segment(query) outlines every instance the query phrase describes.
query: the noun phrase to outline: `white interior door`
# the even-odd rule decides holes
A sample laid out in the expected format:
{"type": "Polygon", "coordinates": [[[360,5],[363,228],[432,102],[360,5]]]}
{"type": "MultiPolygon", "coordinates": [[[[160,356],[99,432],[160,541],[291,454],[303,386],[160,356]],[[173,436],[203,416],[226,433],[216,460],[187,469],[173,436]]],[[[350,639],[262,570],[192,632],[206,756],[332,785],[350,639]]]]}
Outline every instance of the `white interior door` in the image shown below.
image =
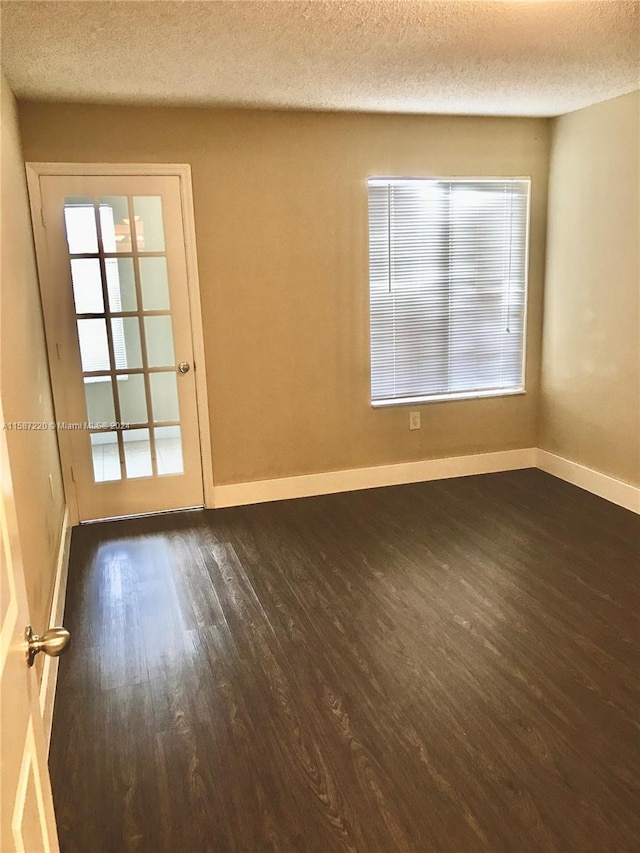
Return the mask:
{"type": "MultiPolygon", "coordinates": [[[[1,813],[0,850],[4,853],[47,853],[59,851],[48,770],[43,725],[38,703],[38,686],[34,668],[27,667],[25,629],[30,623],[20,551],[5,433],[0,429],[0,475],[2,492],[0,502],[0,662],[1,669],[0,694],[0,757],[1,813]]],[[[45,626],[34,626],[35,630],[43,630],[45,626]]]]}
{"type": "Polygon", "coordinates": [[[44,175],[40,182],[46,256],[39,264],[44,313],[53,378],[55,404],[63,463],[70,465],[80,521],[203,505],[203,483],[180,177],[175,176],[123,175],[44,175]]]}

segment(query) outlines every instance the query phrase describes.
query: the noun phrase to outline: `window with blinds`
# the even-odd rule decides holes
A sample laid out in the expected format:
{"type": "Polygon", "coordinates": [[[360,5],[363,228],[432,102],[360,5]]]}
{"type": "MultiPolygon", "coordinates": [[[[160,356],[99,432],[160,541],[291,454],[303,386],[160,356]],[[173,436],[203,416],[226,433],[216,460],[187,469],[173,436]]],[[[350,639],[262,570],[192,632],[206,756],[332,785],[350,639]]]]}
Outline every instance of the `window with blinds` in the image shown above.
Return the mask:
{"type": "Polygon", "coordinates": [[[424,401],[510,394],[524,391],[524,367],[528,229],[530,180],[517,178],[457,179],[395,179],[373,178],[369,182],[371,370],[371,399],[374,406],[424,401]]]}

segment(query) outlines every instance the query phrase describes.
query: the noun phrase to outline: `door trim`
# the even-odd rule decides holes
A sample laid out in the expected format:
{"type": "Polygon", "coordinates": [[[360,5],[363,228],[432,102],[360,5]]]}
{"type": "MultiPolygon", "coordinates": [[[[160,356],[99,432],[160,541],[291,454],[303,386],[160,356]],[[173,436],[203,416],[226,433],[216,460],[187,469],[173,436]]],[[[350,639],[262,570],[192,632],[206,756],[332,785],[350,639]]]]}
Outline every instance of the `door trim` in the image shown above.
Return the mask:
{"type": "MultiPolygon", "coordinates": [[[[36,251],[38,274],[42,296],[42,283],[46,278],[48,264],[45,229],[42,212],[43,206],[39,178],[46,176],[175,176],[179,178],[186,260],[188,295],[194,356],[197,416],[201,448],[202,476],[205,508],[214,508],[214,480],[203,329],[200,294],[191,174],[190,164],[166,164],[144,163],[137,164],[99,163],[25,162],[36,251]]],[[[69,464],[62,464],[62,472],[65,495],[69,511],[69,521],[72,526],[79,523],[79,511],[75,485],[69,464]]],[[[63,378],[58,367],[54,341],[49,340],[45,321],[45,335],[55,404],[55,391],[62,387],[63,378]]],[[[70,446],[71,434],[63,430],[56,432],[62,456],[66,460],[71,459],[70,446]]],[[[56,410],[56,420],[62,419],[56,410]]]]}
{"type": "Polygon", "coordinates": [[[49,812],[51,807],[46,803],[43,794],[41,772],[38,760],[38,752],[34,727],[33,718],[30,718],[28,725],[18,783],[11,824],[14,842],[17,853],[29,853],[25,846],[23,831],[23,820],[25,812],[29,776],[33,777],[40,828],[44,831],[42,837],[45,846],[43,853],[58,853],[59,849],[54,817],[49,812]]]}
{"type": "MultiPolygon", "coordinates": [[[[69,510],[66,506],[60,532],[60,541],[54,579],[54,586],[49,618],[46,624],[50,626],[63,625],[66,597],[72,528],[69,523],[69,510]]],[[[44,656],[43,666],[39,692],[39,701],[44,730],[47,755],[49,754],[59,663],[59,658],[44,656]]]]}

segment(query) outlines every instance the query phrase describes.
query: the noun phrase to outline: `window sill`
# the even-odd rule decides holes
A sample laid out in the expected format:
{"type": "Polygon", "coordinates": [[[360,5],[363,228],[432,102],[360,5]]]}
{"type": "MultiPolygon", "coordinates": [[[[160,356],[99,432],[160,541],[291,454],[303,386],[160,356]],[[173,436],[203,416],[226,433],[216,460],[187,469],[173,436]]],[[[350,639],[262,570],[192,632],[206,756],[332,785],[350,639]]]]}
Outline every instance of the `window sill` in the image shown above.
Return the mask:
{"type": "Polygon", "coordinates": [[[449,394],[396,398],[385,400],[378,400],[370,402],[373,409],[399,406],[418,405],[465,400],[484,399],[509,396],[521,396],[526,394],[526,389],[520,387],[519,389],[497,390],[466,392],[455,394],[449,394]]]}

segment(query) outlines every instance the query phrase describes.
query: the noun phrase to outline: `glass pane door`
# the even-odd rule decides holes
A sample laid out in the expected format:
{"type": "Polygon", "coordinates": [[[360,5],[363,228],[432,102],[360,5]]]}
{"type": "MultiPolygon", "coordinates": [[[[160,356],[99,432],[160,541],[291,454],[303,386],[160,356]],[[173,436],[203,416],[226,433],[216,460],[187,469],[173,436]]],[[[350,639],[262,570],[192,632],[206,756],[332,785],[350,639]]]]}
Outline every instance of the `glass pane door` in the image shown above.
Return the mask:
{"type": "Polygon", "coordinates": [[[191,309],[180,179],[176,176],[135,175],[42,176],[41,180],[47,247],[47,280],[42,292],[48,339],[57,341],[54,384],[57,411],[70,422],[60,444],[62,455],[68,455],[80,519],[106,518],[203,504],[203,484],[191,321],[191,309]]]}
{"type": "Polygon", "coordinates": [[[183,472],[182,444],[163,217],[162,196],[65,196],[64,218],[81,361],[94,480],[99,482],[179,474],[183,472]]]}

